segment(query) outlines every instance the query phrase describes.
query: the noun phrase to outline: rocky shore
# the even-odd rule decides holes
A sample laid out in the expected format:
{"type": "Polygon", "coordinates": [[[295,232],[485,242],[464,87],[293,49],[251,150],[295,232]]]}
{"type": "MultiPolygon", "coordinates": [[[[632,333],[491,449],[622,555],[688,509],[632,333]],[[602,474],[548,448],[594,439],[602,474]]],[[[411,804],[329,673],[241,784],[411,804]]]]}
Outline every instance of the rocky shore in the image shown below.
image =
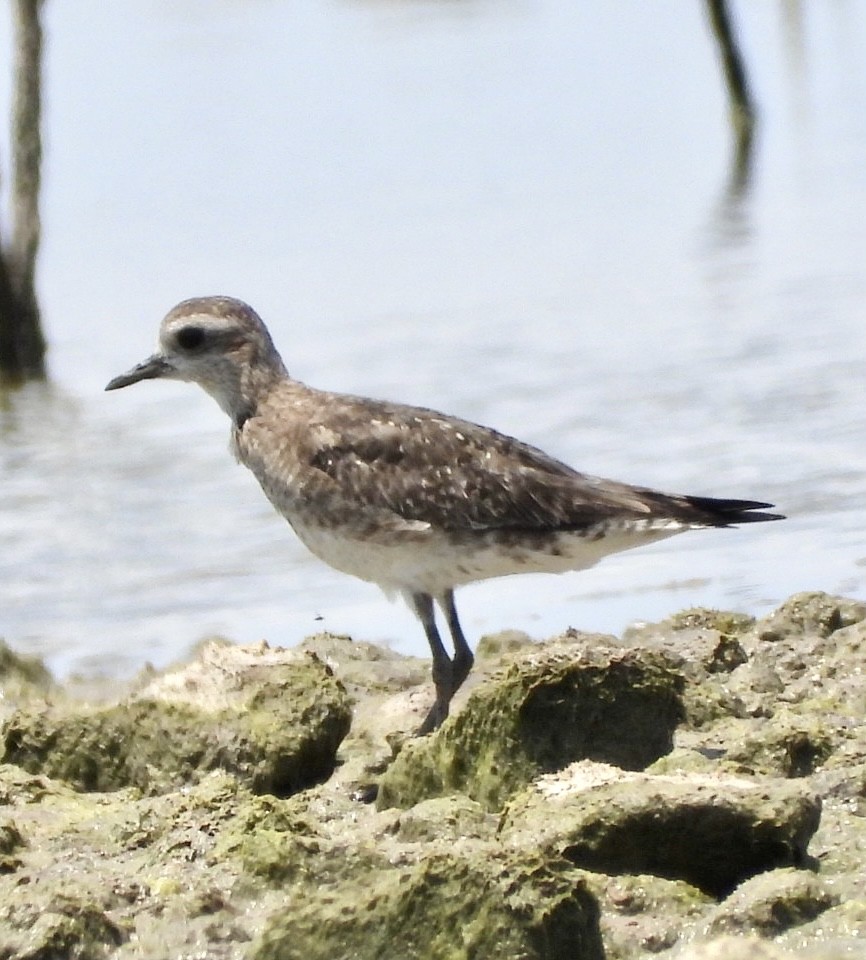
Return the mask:
{"type": "Polygon", "coordinates": [[[866,604],[817,593],[796,595],[763,620],[709,610],[688,610],[661,623],[631,628],[621,639],[570,631],[541,644],[515,633],[482,639],[475,672],[442,730],[426,738],[411,737],[429,705],[428,663],[347,638],[320,634],[292,650],[204,643],[191,661],[159,675],[147,674],[108,701],[56,684],[41,664],[0,647],[0,960],[199,957],[208,960],[593,960],[657,956],[693,960],[835,960],[866,955],[866,604]]]}

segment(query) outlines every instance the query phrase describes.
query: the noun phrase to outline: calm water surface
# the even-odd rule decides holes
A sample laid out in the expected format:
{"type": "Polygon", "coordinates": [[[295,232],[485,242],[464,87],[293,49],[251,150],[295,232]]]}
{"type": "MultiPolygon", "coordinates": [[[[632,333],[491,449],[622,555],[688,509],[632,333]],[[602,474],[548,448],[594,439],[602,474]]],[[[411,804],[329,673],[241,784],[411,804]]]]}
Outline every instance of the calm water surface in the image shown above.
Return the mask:
{"type": "Polygon", "coordinates": [[[44,654],[55,670],[127,675],[148,661],[164,665],[208,633],[288,645],[323,627],[425,653],[421,629],[402,607],[309,557],[226,450],[229,423],[211,399],[190,385],[146,383],[115,395],[101,392],[106,381],[152,351],[159,318],[180,298],[216,292],[246,297],[264,314],[292,374],[315,385],[426,404],[513,432],[588,472],[683,492],[766,498],[790,515],[786,523],[688,535],[611,559],[584,574],[504,580],[463,589],[459,603],[469,636],[515,626],[541,638],[568,626],[611,631],[697,603],[761,613],[797,589],[824,589],[866,598],[866,5],[860,1],[736,4],[761,118],[750,178],[741,191],[733,186],[725,99],[702,5],[691,0],[575,4],[562,0],[427,2],[141,2],[48,4],[46,172],[40,287],[51,345],[52,382],[0,399],[0,632],[14,648],[44,654]]]}

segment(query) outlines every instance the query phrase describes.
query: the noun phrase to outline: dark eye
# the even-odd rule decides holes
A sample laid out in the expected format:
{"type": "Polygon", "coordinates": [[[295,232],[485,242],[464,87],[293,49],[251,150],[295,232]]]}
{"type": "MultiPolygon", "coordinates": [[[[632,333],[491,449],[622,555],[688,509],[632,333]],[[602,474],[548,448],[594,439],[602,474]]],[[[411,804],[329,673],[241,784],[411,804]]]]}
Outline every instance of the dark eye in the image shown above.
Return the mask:
{"type": "Polygon", "coordinates": [[[205,332],[203,328],[198,326],[186,326],[179,330],[176,336],[176,341],[179,347],[185,350],[191,350],[201,346],[205,339],[205,332]]]}

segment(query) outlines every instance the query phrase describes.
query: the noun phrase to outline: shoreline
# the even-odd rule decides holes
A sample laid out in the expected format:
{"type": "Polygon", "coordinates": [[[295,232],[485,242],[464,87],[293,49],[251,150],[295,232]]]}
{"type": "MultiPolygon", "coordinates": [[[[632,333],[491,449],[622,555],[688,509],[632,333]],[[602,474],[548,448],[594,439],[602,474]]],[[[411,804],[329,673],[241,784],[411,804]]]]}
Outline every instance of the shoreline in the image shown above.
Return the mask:
{"type": "Polygon", "coordinates": [[[412,738],[432,699],[428,661],[325,633],[289,650],[207,643],[186,663],[143,677],[108,701],[75,697],[36,661],[0,647],[0,951],[4,957],[158,958],[193,955],[226,960],[285,958],[592,958],[661,957],[720,958],[850,957],[866,932],[866,708],[866,604],[818,593],[797,594],[764,618],[699,609],[628,630],[622,638],[571,631],[541,643],[508,631],[479,641],[476,669],[439,732],[412,738]]]}

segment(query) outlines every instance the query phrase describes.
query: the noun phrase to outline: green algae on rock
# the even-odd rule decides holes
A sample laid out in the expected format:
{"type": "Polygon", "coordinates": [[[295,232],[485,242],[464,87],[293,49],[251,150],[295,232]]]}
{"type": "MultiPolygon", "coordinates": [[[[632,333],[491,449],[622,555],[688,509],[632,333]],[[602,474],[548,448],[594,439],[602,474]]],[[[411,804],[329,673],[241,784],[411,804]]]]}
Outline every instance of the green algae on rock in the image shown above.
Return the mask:
{"type": "Polygon", "coordinates": [[[504,855],[474,858],[455,851],[434,854],[411,866],[373,874],[364,885],[356,881],[334,888],[306,890],[291,898],[282,912],[271,921],[252,953],[253,960],[459,960],[499,960],[518,957],[522,960],[559,960],[566,957],[603,960],[597,902],[568,863],[547,861],[531,856],[517,858],[504,855]]]}
{"type": "Polygon", "coordinates": [[[193,955],[192,945],[205,942],[211,918],[197,919],[195,910],[219,913],[212,890],[229,887],[232,879],[223,865],[209,858],[215,835],[244,805],[250,793],[238,786],[236,777],[216,772],[198,785],[157,797],[141,798],[133,789],[104,794],[77,792],[60,782],[27,776],[11,765],[0,765],[0,799],[15,809],[15,819],[28,843],[17,850],[21,862],[13,875],[0,875],[0,956],[13,960],[60,959],[102,960],[128,948],[134,957],[161,960],[168,956],[193,955]]]}
{"type": "MultiPolygon", "coordinates": [[[[65,956],[99,960],[150,960],[198,956],[216,960],[352,958],[490,960],[599,956],[595,900],[606,959],[829,960],[860,955],[866,935],[866,629],[858,602],[812,594],[786,601],[779,615],[757,621],[718,611],[690,611],[628,632],[626,642],[574,632],[541,645],[496,641],[477,665],[474,682],[439,735],[406,745],[403,760],[417,750],[413,776],[430,781],[429,799],[380,810],[357,801],[354,787],[390,752],[391,732],[412,730],[428,705],[428,664],[373,646],[323,634],[304,642],[313,665],[300,672],[326,692],[321,704],[299,690],[315,728],[319,709],[339,715],[350,697],[355,707],[353,728],[339,748],[339,763],[327,779],[285,797],[253,792],[255,763],[228,763],[210,773],[197,766],[145,769],[134,781],[144,787],[115,788],[135,768],[112,763],[110,731],[92,706],[78,715],[97,718],[95,729],[73,728],[104,749],[107,793],[85,792],[61,781],[0,763],[0,925],[0,956],[18,960],[65,956]],[[640,774],[615,769],[581,797],[570,796],[571,766],[538,779],[545,766],[560,767],[569,753],[606,752],[619,763],[656,756],[640,774]],[[760,870],[718,903],[719,860],[735,884],[738,849],[755,846],[740,862],[760,870]],[[618,747],[592,733],[600,723],[630,742],[618,747]],[[476,712],[458,736],[444,733],[469,709],[476,712]],[[608,870],[645,870],[652,854],[652,869],[690,880],[608,870]],[[807,869],[773,868],[781,854],[807,869]],[[823,806],[817,831],[810,837],[818,795],[823,806]],[[581,678],[567,674],[574,663],[588,668],[581,678]],[[766,814],[747,813],[753,797],[766,814]],[[646,688],[629,701],[627,685],[646,688]],[[772,638],[758,635],[772,619],[772,638]],[[668,712],[685,706],[679,723],[668,712]],[[633,709],[630,723],[616,713],[633,709]]],[[[288,661],[306,654],[225,649],[169,673],[115,704],[147,711],[169,706],[177,726],[157,734],[194,756],[196,729],[204,730],[212,753],[248,735],[236,718],[254,701],[263,729],[281,733],[288,661]]],[[[18,711],[68,716],[64,689],[27,687],[18,711]]]]}
{"type": "Polygon", "coordinates": [[[334,768],[336,751],[350,725],[350,710],[347,694],[330,669],[315,656],[263,647],[240,647],[212,644],[203,648],[198,659],[182,668],[157,678],[134,696],[114,705],[94,707],[72,702],[57,704],[29,702],[5,720],[0,735],[4,759],[29,771],[63,779],[79,789],[104,791],[133,786],[146,793],[158,793],[196,781],[214,768],[232,772],[255,791],[286,795],[328,777],[334,768]]]}
{"type": "Polygon", "coordinates": [[[626,769],[641,769],[671,749],[673,732],[682,715],[682,676],[665,655],[653,651],[592,648],[569,640],[548,643],[516,656],[505,670],[477,687],[461,711],[435,734],[406,744],[379,784],[379,809],[392,806],[407,807],[423,799],[461,791],[491,809],[499,809],[510,795],[540,774],[555,771],[578,759],[588,758],[616,764],[626,769]]]}

